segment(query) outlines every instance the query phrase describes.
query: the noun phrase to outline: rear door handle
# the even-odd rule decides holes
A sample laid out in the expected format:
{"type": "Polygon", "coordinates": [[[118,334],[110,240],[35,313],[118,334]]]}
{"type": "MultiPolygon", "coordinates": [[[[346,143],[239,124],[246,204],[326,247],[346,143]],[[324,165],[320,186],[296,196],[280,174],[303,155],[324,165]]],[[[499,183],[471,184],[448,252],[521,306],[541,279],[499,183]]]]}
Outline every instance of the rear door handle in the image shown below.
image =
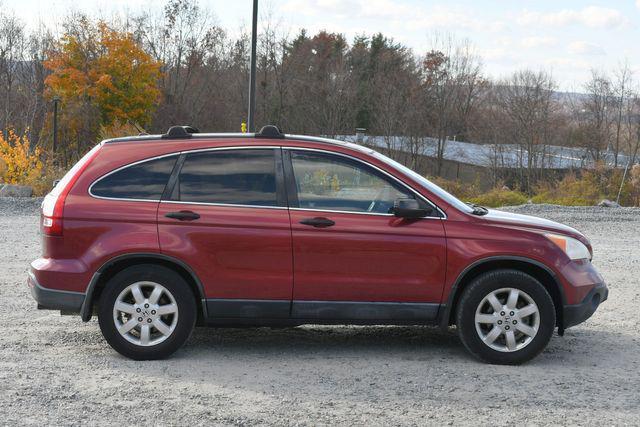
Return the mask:
{"type": "Polygon", "coordinates": [[[300,221],[300,224],[312,226],[318,228],[322,228],[329,227],[335,225],[335,222],[329,219],[321,217],[317,217],[313,218],[307,218],[300,221]]]}
{"type": "Polygon", "coordinates": [[[170,212],[166,214],[165,213],[165,217],[175,219],[177,219],[181,221],[190,221],[195,220],[200,218],[200,215],[194,212],[190,211],[181,211],[177,212],[170,212]]]}

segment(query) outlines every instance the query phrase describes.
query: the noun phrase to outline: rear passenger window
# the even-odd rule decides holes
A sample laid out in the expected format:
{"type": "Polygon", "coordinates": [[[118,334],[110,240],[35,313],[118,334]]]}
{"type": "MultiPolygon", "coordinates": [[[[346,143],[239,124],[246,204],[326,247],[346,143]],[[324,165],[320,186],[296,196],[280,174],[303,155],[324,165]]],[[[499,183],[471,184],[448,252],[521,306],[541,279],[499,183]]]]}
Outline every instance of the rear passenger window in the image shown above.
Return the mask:
{"type": "Polygon", "coordinates": [[[214,151],[194,153],[188,155],[181,170],[173,199],[185,202],[191,202],[261,206],[277,206],[275,167],[275,155],[273,149],[242,149],[240,150],[214,151]]]}
{"type": "Polygon", "coordinates": [[[130,166],[110,174],[91,185],[90,194],[99,197],[125,199],[154,200],[160,200],[177,158],[177,155],[170,156],[147,161],[130,166]]]}

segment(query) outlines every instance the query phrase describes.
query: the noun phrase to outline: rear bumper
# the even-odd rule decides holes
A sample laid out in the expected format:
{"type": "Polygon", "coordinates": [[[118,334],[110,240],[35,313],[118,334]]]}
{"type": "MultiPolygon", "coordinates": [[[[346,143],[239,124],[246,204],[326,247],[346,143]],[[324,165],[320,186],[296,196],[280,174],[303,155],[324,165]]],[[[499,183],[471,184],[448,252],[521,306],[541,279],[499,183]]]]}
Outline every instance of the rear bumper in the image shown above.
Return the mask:
{"type": "Polygon", "coordinates": [[[565,305],[563,308],[563,328],[565,329],[574,326],[583,322],[592,316],[602,302],[604,302],[608,297],[608,287],[603,283],[599,283],[590,290],[581,303],[573,305],[565,305]]]}
{"type": "Polygon", "coordinates": [[[38,309],[57,310],[75,313],[80,313],[85,299],[85,293],[57,290],[46,288],[39,284],[33,272],[30,271],[28,276],[27,283],[30,289],[32,295],[38,305],[38,309]]]}

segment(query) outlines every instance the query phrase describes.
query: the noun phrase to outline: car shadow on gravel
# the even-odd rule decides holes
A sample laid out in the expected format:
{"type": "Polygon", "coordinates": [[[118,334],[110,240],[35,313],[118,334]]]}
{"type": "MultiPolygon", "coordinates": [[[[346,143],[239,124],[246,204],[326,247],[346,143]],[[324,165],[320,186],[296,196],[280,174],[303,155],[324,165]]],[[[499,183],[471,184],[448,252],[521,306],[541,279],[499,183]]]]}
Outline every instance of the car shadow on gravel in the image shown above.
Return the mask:
{"type": "Polygon", "coordinates": [[[409,354],[425,356],[431,354],[440,357],[443,353],[464,355],[465,351],[454,330],[443,332],[436,327],[414,326],[304,326],[300,327],[274,328],[265,327],[259,328],[197,328],[181,353],[185,357],[202,357],[208,353],[240,354],[247,356],[254,354],[262,356],[276,354],[280,357],[286,357],[289,353],[294,358],[303,355],[331,354],[336,356],[345,355],[375,353],[392,353],[396,355],[409,354]]]}
{"type": "MultiPolygon", "coordinates": [[[[172,357],[182,359],[197,359],[221,356],[226,357],[240,357],[246,360],[256,356],[262,358],[276,356],[281,359],[294,359],[307,356],[340,357],[383,355],[402,359],[475,361],[464,349],[454,328],[444,332],[436,327],[412,326],[304,326],[299,327],[275,329],[271,328],[197,328],[185,347],[172,357]]],[[[556,366],[566,360],[574,365],[593,366],[604,362],[636,357],[629,354],[629,350],[635,348],[634,354],[640,353],[640,344],[627,334],[595,329],[581,328],[568,331],[564,337],[554,336],[546,350],[527,365],[556,366]]]]}

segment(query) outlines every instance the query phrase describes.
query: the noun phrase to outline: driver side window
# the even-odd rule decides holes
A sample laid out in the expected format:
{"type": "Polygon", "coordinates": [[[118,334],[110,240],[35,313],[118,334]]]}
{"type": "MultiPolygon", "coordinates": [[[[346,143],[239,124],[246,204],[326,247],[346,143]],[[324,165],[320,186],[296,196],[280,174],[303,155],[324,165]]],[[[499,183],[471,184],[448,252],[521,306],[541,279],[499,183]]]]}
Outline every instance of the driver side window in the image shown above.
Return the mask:
{"type": "MultiPolygon", "coordinates": [[[[403,198],[410,198],[415,199],[415,195],[403,187],[377,171],[359,162],[345,157],[317,152],[291,151],[291,157],[298,195],[299,208],[310,209],[388,214],[393,206],[396,199],[403,198]]],[[[420,200],[421,204],[427,204],[420,200]]]]}

